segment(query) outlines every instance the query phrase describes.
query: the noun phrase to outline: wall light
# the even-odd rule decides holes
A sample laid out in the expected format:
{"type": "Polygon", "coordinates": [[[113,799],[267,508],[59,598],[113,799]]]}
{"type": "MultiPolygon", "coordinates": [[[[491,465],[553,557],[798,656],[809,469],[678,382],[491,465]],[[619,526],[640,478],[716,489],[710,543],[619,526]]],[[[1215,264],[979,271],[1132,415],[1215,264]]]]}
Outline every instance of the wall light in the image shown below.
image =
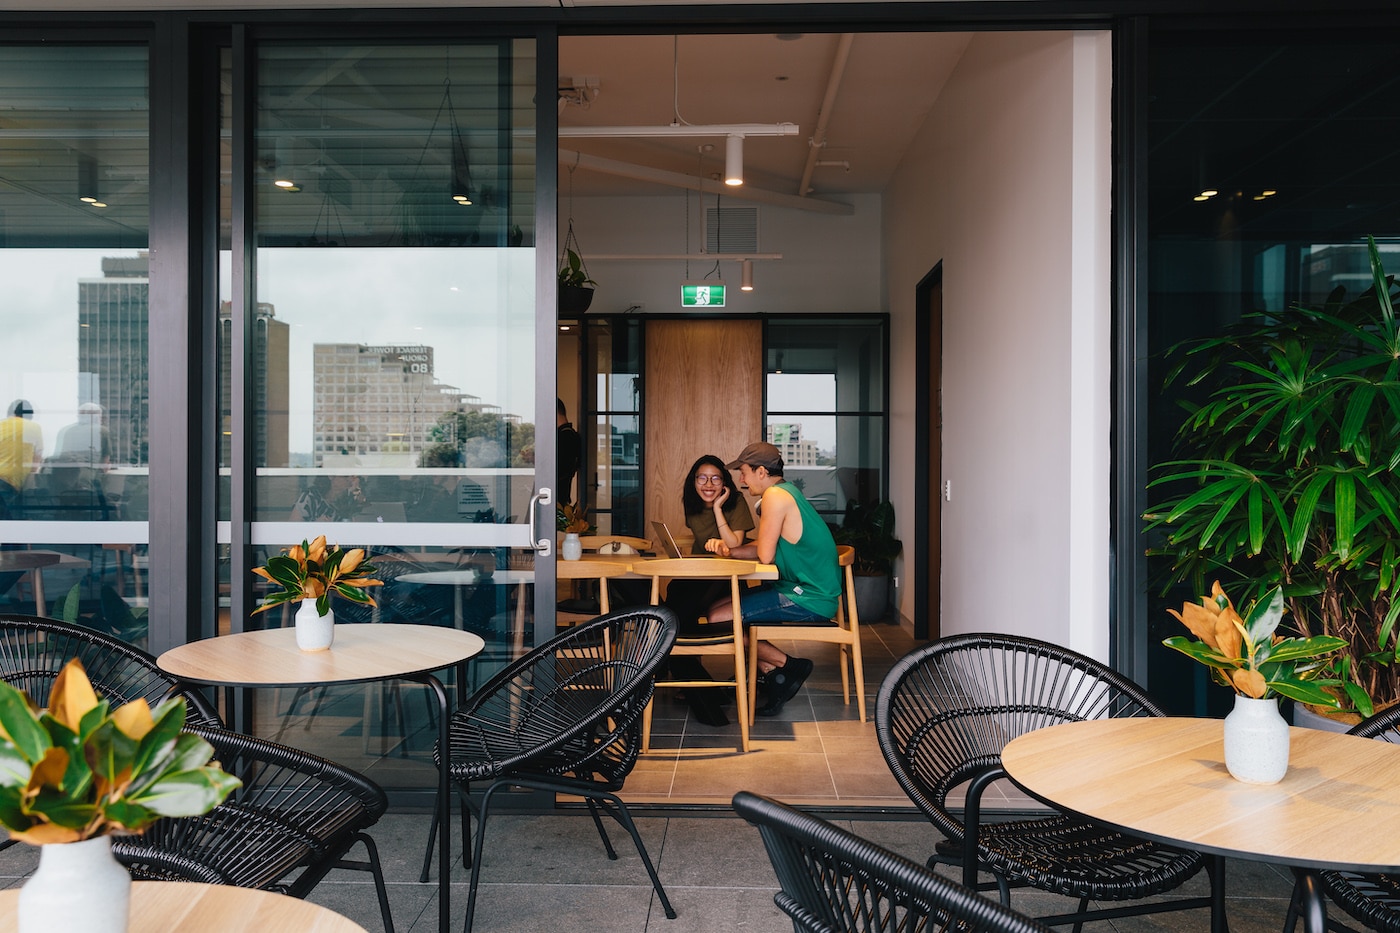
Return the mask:
{"type": "Polygon", "coordinates": [[[725,184],[731,186],[738,186],[743,184],[743,147],[744,137],[740,135],[728,135],[726,139],[726,147],[725,184]]]}
{"type": "Polygon", "coordinates": [[[753,282],[753,265],[751,260],[743,260],[741,264],[741,290],[748,292],[753,291],[754,287],[753,282]]]}

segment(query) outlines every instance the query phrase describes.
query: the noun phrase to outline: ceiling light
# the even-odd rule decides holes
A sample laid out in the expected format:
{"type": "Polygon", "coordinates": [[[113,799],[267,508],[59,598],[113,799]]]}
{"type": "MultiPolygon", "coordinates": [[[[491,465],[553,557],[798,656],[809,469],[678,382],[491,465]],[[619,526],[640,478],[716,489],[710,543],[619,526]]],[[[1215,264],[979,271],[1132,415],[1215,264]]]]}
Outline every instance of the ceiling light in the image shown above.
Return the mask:
{"type": "Polygon", "coordinates": [[[725,184],[731,186],[738,186],[743,184],[743,145],[744,137],[740,135],[729,135],[726,139],[726,147],[725,184]]]}
{"type": "Polygon", "coordinates": [[[1266,189],[1261,192],[1262,197],[1268,197],[1276,195],[1277,191],[1273,189],[1266,189]]]}
{"type": "Polygon", "coordinates": [[[753,282],[753,265],[751,260],[743,260],[741,266],[741,290],[746,292],[753,291],[754,287],[753,282]]]}
{"type": "Polygon", "coordinates": [[[295,181],[288,179],[277,179],[272,183],[277,187],[285,189],[292,189],[297,187],[295,181]]]}
{"type": "Polygon", "coordinates": [[[1193,201],[1197,202],[1201,202],[1209,200],[1209,196],[1203,195],[1198,195],[1193,197],[1193,201]]]}
{"type": "Polygon", "coordinates": [[[1201,191],[1201,196],[1205,198],[1213,197],[1219,195],[1219,190],[1209,188],[1201,191]]]}
{"type": "Polygon", "coordinates": [[[97,198],[90,196],[83,196],[78,199],[83,203],[92,204],[96,202],[97,198]]]}
{"type": "Polygon", "coordinates": [[[107,203],[100,201],[94,201],[90,204],[95,208],[104,208],[109,207],[107,203]]]}

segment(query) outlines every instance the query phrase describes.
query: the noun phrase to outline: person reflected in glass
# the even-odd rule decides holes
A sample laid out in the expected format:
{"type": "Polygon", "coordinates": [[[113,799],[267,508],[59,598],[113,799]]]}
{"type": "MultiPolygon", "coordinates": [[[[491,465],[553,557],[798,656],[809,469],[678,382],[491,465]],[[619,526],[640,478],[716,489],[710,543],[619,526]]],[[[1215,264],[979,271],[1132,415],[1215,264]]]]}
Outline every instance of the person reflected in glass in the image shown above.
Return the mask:
{"type": "MultiPolygon", "coordinates": [[[[748,503],[719,457],[707,454],[694,461],[683,484],[681,496],[686,523],[693,535],[691,554],[705,554],[710,542],[722,542],[732,547],[740,547],[756,524],[748,503]]],[[[724,580],[673,580],[668,584],[665,604],[678,614],[681,635],[704,635],[706,627],[698,621],[711,606],[729,594],[729,582],[724,580]]],[[[705,725],[724,726],[729,720],[721,707],[732,700],[732,693],[722,688],[687,688],[686,698],[696,719],[705,725]]],[[[679,680],[713,680],[696,656],[678,656],[671,659],[671,674],[679,680]]]]}
{"type": "Polygon", "coordinates": [[[54,455],[46,461],[46,471],[51,474],[50,489],[71,520],[81,518],[86,510],[92,517],[105,516],[106,508],[101,476],[109,467],[111,456],[110,441],[101,404],[86,402],[79,406],[76,421],[62,428],[57,435],[54,455]]]}
{"type": "Polygon", "coordinates": [[[312,478],[294,504],[291,516],[292,521],[321,522],[337,522],[350,521],[358,515],[366,500],[361,490],[359,476],[338,474],[332,475],[321,474],[312,478]]]}
{"type": "Polygon", "coordinates": [[[15,517],[22,504],[25,480],[41,466],[43,451],[42,428],[33,420],[34,410],[27,400],[17,398],[9,407],[7,416],[0,424],[0,518],[15,517]]]}
{"type": "Polygon", "coordinates": [[[556,446],[557,468],[557,501],[562,504],[578,502],[582,503],[582,495],[575,496],[573,491],[575,478],[579,471],[581,463],[582,443],[580,435],[569,420],[566,407],[562,400],[556,397],[556,421],[557,427],[556,446]]]}

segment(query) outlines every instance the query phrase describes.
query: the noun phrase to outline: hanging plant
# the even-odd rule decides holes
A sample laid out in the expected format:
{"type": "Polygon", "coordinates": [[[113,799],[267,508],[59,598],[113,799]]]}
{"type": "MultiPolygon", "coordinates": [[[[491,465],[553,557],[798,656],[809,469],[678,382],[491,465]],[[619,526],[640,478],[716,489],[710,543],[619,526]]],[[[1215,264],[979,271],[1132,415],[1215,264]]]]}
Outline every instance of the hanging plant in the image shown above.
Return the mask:
{"type": "Polygon", "coordinates": [[[596,282],[591,279],[580,251],[572,220],[570,218],[558,269],[558,309],[560,317],[576,317],[584,313],[591,303],[596,282]]]}

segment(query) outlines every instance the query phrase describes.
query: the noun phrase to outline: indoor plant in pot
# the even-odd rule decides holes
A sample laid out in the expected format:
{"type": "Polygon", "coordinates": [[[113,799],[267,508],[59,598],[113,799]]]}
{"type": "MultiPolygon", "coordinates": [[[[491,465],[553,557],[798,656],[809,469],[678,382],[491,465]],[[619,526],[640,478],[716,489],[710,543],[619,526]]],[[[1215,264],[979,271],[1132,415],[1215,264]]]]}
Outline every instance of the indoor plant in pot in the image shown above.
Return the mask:
{"type": "Polygon", "coordinates": [[[384,584],[371,576],[378,571],[368,560],[365,550],[358,548],[346,550],[336,545],[327,545],[326,537],[322,535],[309,543],[304,540],[300,545],[285,549],[281,555],[269,559],[266,567],[254,568],[253,572],[281,588],[269,594],[255,614],[289,602],[299,601],[301,605],[296,614],[296,636],[298,647],[307,651],[325,650],[331,646],[334,636],[334,617],[329,598],[334,594],[362,604],[377,605],[365,589],[384,584]]]}
{"type": "Polygon", "coordinates": [[[1152,486],[1161,498],[1146,512],[1147,529],[1163,535],[1148,553],[1168,558],[1167,586],[1184,583],[1201,593],[1205,581],[1227,571],[1240,577],[1239,590],[1259,598],[1278,583],[1300,633],[1339,637],[1346,645],[1332,660],[1336,696],[1363,716],[1400,698],[1395,631],[1400,602],[1393,597],[1400,542],[1400,338],[1392,302],[1392,288],[1373,240],[1369,243],[1373,288],[1349,303],[1340,288],[1320,307],[1247,315],[1219,336],[1192,340],[1172,350],[1176,362],[1167,383],[1181,382],[1199,392],[1176,436],[1180,457],[1154,465],[1152,486]]]}
{"type": "Polygon", "coordinates": [[[573,249],[565,248],[558,273],[558,314],[560,318],[576,318],[586,312],[591,303],[597,283],[590,278],[579,253],[573,249]]]}
{"type": "Polygon", "coordinates": [[[836,543],[850,545],[855,549],[854,571],[858,614],[862,622],[877,622],[885,616],[889,603],[890,580],[895,559],[902,550],[902,542],[894,536],[895,512],[890,501],[876,501],[866,506],[857,500],[849,500],[842,523],[833,533],[836,543]]]}
{"type": "Polygon", "coordinates": [[[14,839],[41,846],[40,865],[21,890],[18,915],[20,933],[72,930],[87,933],[121,933],[126,930],[131,878],[111,855],[110,835],[139,833],[160,817],[194,816],[210,811],[242,783],[212,762],[213,748],[198,735],[183,732],[187,704],[183,697],[168,699],[152,711],[144,698],[113,708],[95,693],[79,660],[69,660],[54,682],[48,710],[35,710],[21,691],[0,680],[0,821],[14,839]]]}
{"type": "Polygon", "coordinates": [[[1267,784],[1281,780],[1287,770],[1289,731],[1277,708],[1277,696],[1325,706],[1338,706],[1337,697],[1327,689],[1337,684],[1328,674],[1328,657],[1348,646],[1343,639],[1330,636],[1288,637],[1278,633],[1284,610],[1282,588],[1276,586],[1250,607],[1242,619],[1217,580],[1210,595],[1201,598],[1199,604],[1185,602],[1180,612],[1168,609],[1198,640],[1179,635],[1166,638],[1163,643],[1208,666],[1213,680],[1232,689],[1236,697],[1235,709],[1225,717],[1224,730],[1225,765],[1232,775],[1243,782],[1267,784]]]}

